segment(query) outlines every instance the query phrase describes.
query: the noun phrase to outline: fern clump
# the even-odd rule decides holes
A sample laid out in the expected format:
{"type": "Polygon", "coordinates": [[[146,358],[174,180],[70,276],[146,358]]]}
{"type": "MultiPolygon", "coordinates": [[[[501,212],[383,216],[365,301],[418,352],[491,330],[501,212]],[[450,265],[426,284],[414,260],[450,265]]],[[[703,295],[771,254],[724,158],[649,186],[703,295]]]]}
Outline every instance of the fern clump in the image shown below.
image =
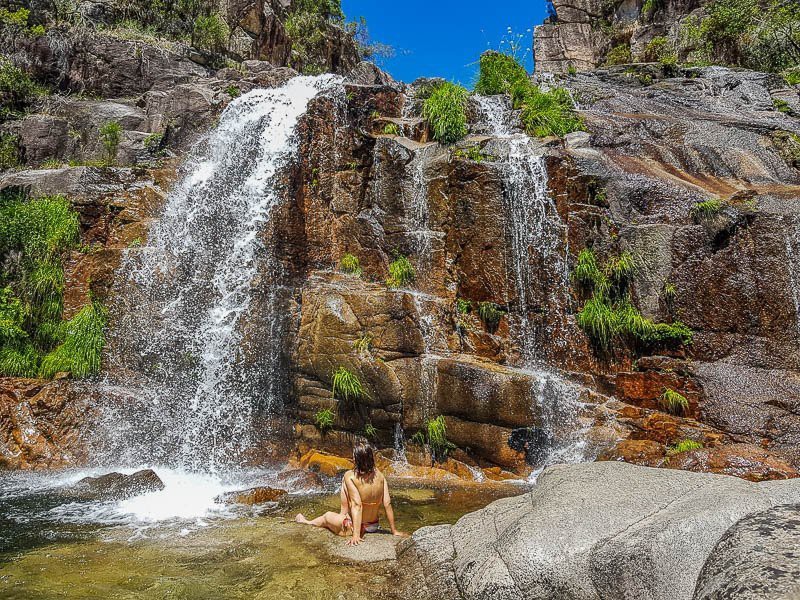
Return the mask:
{"type": "Polygon", "coordinates": [[[689,407],[689,403],[685,396],[670,388],[665,388],[662,394],[659,398],[659,405],[665,410],[672,414],[679,415],[685,414],[689,407]]]}
{"type": "Polygon", "coordinates": [[[387,286],[390,288],[400,288],[408,285],[415,280],[416,274],[413,266],[407,257],[403,255],[399,255],[389,266],[389,276],[387,280],[387,286]]]}
{"type": "Polygon", "coordinates": [[[363,385],[356,374],[344,367],[339,367],[334,374],[332,380],[332,394],[335,399],[350,402],[358,401],[364,394],[364,390],[363,385]]]}
{"type": "Polygon", "coordinates": [[[424,102],[423,107],[423,115],[428,121],[430,125],[433,139],[443,144],[452,144],[460,140],[468,133],[466,109],[469,92],[461,86],[449,82],[445,82],[438,85],[424,102]]]}
{"type": "Polygon", "coordinates": [[[494,333],[497,329],[502,318],[506,313],[506,311],[496,304],[491,302],[479,302],[477,310],[478,315],[490,333],[494,333]]]}
{"type": "Polygon", "coordinates": [[[334,427],[335,419],[335,413],[330,409],[322,409],[315,414],[314,419],[315,426],[323,433],[330,431],[334,427]]]}
{"type": "Polygon", "coordinates": [[[85,378],[100,371],[102,350],[105,344],[106,311],[98,302],[94,302],[82,308],[72,319],[63,323],[59,332],[63,342],[54,350],[43,358],[40,369],[40,376],[44,378],[51,378],[58,373],[66,372],[77,378],[85,378]]]}
{"type": "Polygon", "coordinates": [[[520,117],[527,134],[539,137],[546,137],[551,136],[562,137],[571,132],[583,130],[583,120],[575,113],[574,103],[567,90],[560,88],[553,88],[547,91],[542,91],[538,86],[526,80],[515,85],[512,90],[512,99],[514,108],[521,109],[520,117]]]}
{"type": "Polygon", "coordinates": [[[699,442],[690,439],[686,439],[679,442],[672,446],[668,447],[667,454],[671,456],[686,452],[704,448],[703,447],[703,444],[699,442]]]}
{"type": "Polygon", "coordinates": [[[348,253],[343,256],[340,261],[340,268],[342,272],[357,277],[361,277],[362,273],[362,270],[359,259],[355,256],[348,253]]]}
{"type": "Polygon", "coordinates": [[[514,85],[520,81],[529,79],[525,69],[513,56],[495,51],[487,51],[481,55],[479,77],[475,87],[475,93],[483,95],[493,95],[509,93],[514,85]]]}

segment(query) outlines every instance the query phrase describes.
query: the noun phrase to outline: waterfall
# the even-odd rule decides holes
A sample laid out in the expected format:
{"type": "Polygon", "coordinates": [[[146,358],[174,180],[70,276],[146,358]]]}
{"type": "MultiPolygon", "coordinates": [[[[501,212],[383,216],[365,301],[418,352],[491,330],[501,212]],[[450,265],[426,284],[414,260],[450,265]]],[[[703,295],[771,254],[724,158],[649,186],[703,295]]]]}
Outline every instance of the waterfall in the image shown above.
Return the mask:
{"type": "Polygon", "coordinates": [[[564,342],[558,333],[563,332],[568,304],[569,284],[567,234],[566,228],[549,193],[546,167],[540,150],[530,137],[518,131],[511,125],[513,113],[505,96],[480,97],[476,99],[486,133],[494,137],[506,150],[506,156],[501,166],[505,185],[504,197],[509,248],[508,258],[515,289],[516,298],[511,307],[509,316],[512,332],[520,351],[521,366],[532,374],[531,397],[540,414],[543,439],[539,440],[545,464],[557,462],[576,462],[583,459],[584,440],[582,434],[584,427],[580,422],[582,388],[568,381],[547,367],[547,349],[564,342]]]}
{"type": "Polygon", "coordinates": [[[284,373],[282,342],[285,338],[280,263],[272,254],[267,240],[273,211],[285,199],[287,170],[299,150],[295,127],[311,99],[339,81],[333,75],[315,77],[296,77],[280,88],[255,90],[232,101],[223,113],[216,129],[196,148],[182,170],[180,181],[169,195],[162,217],[152,225],[147,247],[128,251],[118,272],[117,305],[113,307],[109,349],[109,373],[103,392],[108,398],[100,419],[105,431],[103,451],[114,461],[131,464],[154,463],[212,472],[240,457],[255,441],[255,421],[279,409],[284,373]]]}

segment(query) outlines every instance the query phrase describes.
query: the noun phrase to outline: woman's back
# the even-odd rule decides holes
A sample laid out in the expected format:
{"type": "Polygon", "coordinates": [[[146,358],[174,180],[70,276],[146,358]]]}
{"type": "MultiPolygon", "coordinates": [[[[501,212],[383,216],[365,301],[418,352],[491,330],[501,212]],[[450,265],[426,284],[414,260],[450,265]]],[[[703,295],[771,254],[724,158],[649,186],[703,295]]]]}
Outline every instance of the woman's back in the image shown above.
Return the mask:
{"type": "Polygon", "coordinates": [[[363,477],[358,475],[353,471],[349,471],[346,476],[350,478],[352,482],[358,491],[361,501],[364,522],[372,522],[377,520],[381,505],[383,505],[385,480],[383,474],[376,468],[370,476],[363,477]]]}

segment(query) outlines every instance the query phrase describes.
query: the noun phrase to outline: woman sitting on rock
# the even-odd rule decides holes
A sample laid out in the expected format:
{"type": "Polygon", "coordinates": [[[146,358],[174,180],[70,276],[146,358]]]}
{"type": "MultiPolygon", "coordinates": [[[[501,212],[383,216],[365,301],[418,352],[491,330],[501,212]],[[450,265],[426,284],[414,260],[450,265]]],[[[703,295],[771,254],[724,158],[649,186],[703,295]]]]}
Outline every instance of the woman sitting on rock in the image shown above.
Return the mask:
{"type": "Polygon", "coordinates": [[[353,450],[354,469],[346,472],[343,478],[340,496],[341,508],[339,513],[329,512],[309,522],[301,513],[296,516],[297,522],[327,529],[337,535],[344,537],[352,536],[347,545],[359,545],[365,533],[376,533],[379,529],[379,512],[382,504],[392,533],[397,536],[407,536],[396,529],[388,484],[384,476],[375,466],[373,447],[365,442],[358,442],[353,450]]]}

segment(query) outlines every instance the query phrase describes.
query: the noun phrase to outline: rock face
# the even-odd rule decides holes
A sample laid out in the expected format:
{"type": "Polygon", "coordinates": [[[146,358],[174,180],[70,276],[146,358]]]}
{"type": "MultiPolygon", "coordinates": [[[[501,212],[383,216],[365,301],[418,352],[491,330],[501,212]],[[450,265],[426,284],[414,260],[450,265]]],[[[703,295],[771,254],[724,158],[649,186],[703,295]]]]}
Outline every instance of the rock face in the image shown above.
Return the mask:
{"type": "Polygon", "coordinates": [[[790,600],[800,597],[800,558],[795,550],[800,546],[800,504],[790,504],[769,509],[744,518],[728,530],[706,561],[700,574],[694,596],[695,600],[728,599],[753,600],[767,598],[778,600],[790,600]]]}
{"type": "MultiPolygon", "coordinates": [[[[753,484],[729,477],[652,469],[610,462],[548,468],[540,477],[533,492],[497,502],[464,517],[454,525],[421,528],[397,550],[409,597],[481,599],[543,598],[609,600],[627,598],[692,599],[703,563],[711,555],[700,582],[704,587],[710,573],[720,573],[716,554],[738,560],[736,542],[716,544],[734,526],[725,539],[738,540],[749,532],[757,538],[742,541],[741,546],[756,554],[760,539],[765,541],[764,558],[773,550],[779,554],[794,529],[768,540],[751,525],[747,516],[800,499],[800,484],[796,481],[753,484]],[[740,523],[743,533],[735,535],[740,523]]],[[[783,518],[793,522],[786,509],[774,512],[776,528],[783,518]]],[[[788,577],[775,581],[775,591],[783,591],[790,582],[788,577]]],[[[782,558],[796,571],[798,560],[788,555],[782,558]]],[[[760,578],[767,590],[773,589],[767,577],[760,578]]],[[[698,597],[739,597],[735,596],[693,596],[698,597]]],[[[735,569],[729,561],[724,568],[735,569]]]]}

